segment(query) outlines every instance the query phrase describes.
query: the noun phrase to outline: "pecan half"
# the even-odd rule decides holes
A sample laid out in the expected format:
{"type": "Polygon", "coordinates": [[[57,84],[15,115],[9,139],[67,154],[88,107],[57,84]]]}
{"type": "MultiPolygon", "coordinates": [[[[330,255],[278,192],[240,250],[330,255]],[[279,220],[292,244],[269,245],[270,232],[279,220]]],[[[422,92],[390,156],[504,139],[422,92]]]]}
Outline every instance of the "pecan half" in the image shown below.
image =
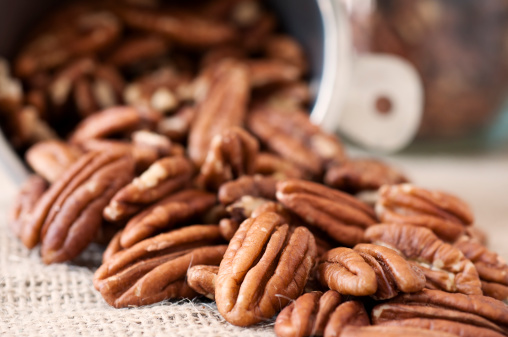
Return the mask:
{"type": "Polygon", "coordinates": [[[256,158],[256,167],[255,171],[257,174],[274,176],[276,178],[281,179],[294,178],[301,179],[305,177],[305,173],[300,169],[295,164],[276,155],[264,152],[260,152],[256,158]]]}
{"type": "Polygon", "coordinates": [[[102,256],[102,262],[103,264],[110,259],[113,255],[122,250],[123,250],[123,248],[120,243],[120,240],[122,232],[120,229],[113,237],[109,242],[102,256]]]}
{"type": "Polygon", "coordinates": [[[261,87],[278,83],[293,82],[299,80],[302,74],[298,67],[275,59],[262,59],[258,60],[250,60],[246,62],[249,69],[250,79],[250,85],[254,88],[261,87]]]}
{"type": "Polygon", "coordinates": [[[440,240],[432,231],[427,228],[409,225],[400,225],[396,224],[388,225],[383,224],[369,227],[365,233],[365,238],[374,243],[384,245],[394,249],[402,253],[407,259],[412,260],[419,264],[426,276],[428,285],[451,292],[460,292],[466,294],[482,294],[480,280],[475,267],[472,262],[465,258],[463,254],[456,248],[440,240]]]}
{"type": "Polygon", "coordinates": [[[346,194],[319,184],[301,180],[291,179],[277,183],[277,200],[292,211],[298,215],[308,224],[316,227],[325,232],[333,239],[346,245],[351,246],[364,241],[363,233],[365,228],[376,223],[375,215],[373,211],[369,206],[346,194]]]}
{"type": "Polygon", "coordinates": [[[217,275],[219,270],[219,266],[197,265],[190,268],[187,272],[187,282],[190,287],[198,293],[212,300],[216,299],[215,298],[215,283],[217,275]]]}
{"type": "Polygon", "coordinates": [[[331,314],[342,301],[341,295],[331,289],[325,293],[317,291],[304,294],[281,311],[277,317],[274,328],[278,337],[290,337],[319,336],[323,335],[325,327],[329,320],[331,314]]]}
{"type": "Polygon", "coordinates": [[[107,303],[118,308],[122,307],[146,305],[169,299],[186,297],[191,298],[197,294],[186,283],[186,272],[194,264],[201,264],[214,265],[219,264],[226,249],[226,245],[214,246],[222,241],[217,226],[209,225],[205,226],[195,225],[166,233],[144,240],[129,248],[119,252],[110,257],[96,272],[94,276],[94,287],[100,291],[107,303]]]}
{"type": "Polygon", "coordinates": [[[308,67],[307,62],[304,51],[299,43],[291,37],[287,35],[278,34],[280,35],[271,35],[266,41],[264,48],[266,54],[269,58],[279,60],[291,65],[295,66],[298,70],[300,74],[305,74],[308,67]]]}
{"type": "Polygon", "coordinates": [[[199,103],[194,121],[190,131],[188,143],[188,153],[191,159],[199,166],[205,161],[206,155],[211,141],[214,136],[233,126],[241,126],[243,122],[249,97],[249,84],[248,71],[245,65],[235,60],[228,59],[213,66],[211,70],[211,78],[208,90],[203,100],[199,103]]]}
{"type": "Polygon", "coordinates": [[[165,118],[160,121],[157,127],[157,132],[166,136],[172,140],[177,141],[181,141],[185,140],[190,129],[192,123],[196,114],[196,109],[192,106],[183,106],[174,115],[165,118]]]}
{"type": "Polygon", "coordinates": [[[380,220],[387,223],[411,224],[426,227],[430,229],[443,240],[453,242],[463,234],[465,226],[470,225],[473,221],[473,216],[469,207],[461,200],[454,196],[443,192],[426,190],[409,184],[400,184],[402,185],[384,186],[379,190],[379,197],[376,207],[376,212],[380,220]]]}
{"type": "Polygon", "coordinates": [[[312,99],[312,95],[308,84],[302,81],[294,81],[296,82],[282,83],[277,83],[272,85],[257,89],[254,96],[253,100],[276,108],[289,110],[291,109],[296,110],[304,108],[308,106],[312,99]]]}
{"type": "Polygon", "coordinates": [[[398,329],[409,327],[424,329],[435,332],[440,336],[447,334],[450,334],[454,336],[467,337],[475,337],[479,336],[492,337],[499,337],[506,336],[505,334],[496,332],[488,329],[468,324],[439,319],[417,318],[412,319],[396,320],[388,321],[381,323],[383,327],[395,327],[398,329]]]}
{"type": "Polygon", "coordinates": [[[240,224],[237,220],[225,218],[220,220],[219,225],[220,232],[222,236],[225,240],[229,242],[234,236],[240,225],[240,224]]]}
{"type": "Polygon", "coordinates": [[[153,164],[142,174],[120,190],[115,195],[103,212],[105,219],[112,221],[118,221],[126,218],[140,211],[143,207],[159,200],[183,188],[189,183],[193,173],[193,166],[188,160],[180,156],[168,157],[158,160],[153,164]]]}
{"type": "Polygon", "coordinates": [[[164,55],[168,52],[170,45],[168,41],[159,36],[150,34],[146,35],[138,36],[124,39],[107,57],[107,63],[108,63],[116,67],[124,67],[134,65],[141,62],[150,60],[164,55]]]}
{"type": "Polygon", "coordinates": [[[27,162],[34,171],[51,183],[57,180],[67,169],[71,165],[82,155],[82,152],[77,148],[61,141],[53,140],[49,140],[47,141],[39,142],[34,145],[26,152],[25,157],[27,162]]]}
{"type": "Polygon", "coordinates": [[[259,149],[259,145],[256,139],[243,129],[238,127],[234,127],[225,130],[220,134],[215,136],[211,141],[210,147],[205,160],[201,167],[200,174],[197,178],[198,185],[211,190],[216,190],[224,183],[242,176],[253,174],[255,169],[256,157],[259,149]]]}
{"type": "Polygon", "coordinates": [[[142,240],[156,233],[170,228],[178,224],[184,223],[189,220],[203,213],[214,205],[216,201],[215,195],[200,190],[191,189],[178,192],[163,199],[154,204],[132,218],[127,224],[122,233],[121,240],[122,247],[129,247],[142,240]]]}
{"type": "Polygon", "coordinates": [[[342,165],[332,166],[327,170],[323,181],[329,186],[351,193],[356,193],[367,190],[377,190],[383,185],[391,185],[404,183],[408,181],[403,174],[386,164],[380,161],[372,159],[351,159],[342,165]]]}
{"type": "Polygon", "coordinates": [[[252,176],[244,176],[232,181],[224,183],[220,188],[218,192],[218,197],[220,202],[225,205],[229,205],[238,200],[245,195],[262,198],[270,200],[275,200],[276,188],[276,180],[271,177],[266,177],[259,175],[252,176]]]}
{"type": "Polygon", "coordinates": [[[416,337],[456,337],[457,335],[452,333],[448,333],[443,331],[433,331],[419,328],[402,326],[346,326],[342,331],[340,337],[376,337],[380,336],[389,337],[405,337],[409,336],[416,337]]]}
{"type": "Polygon", "coordinates": [[[316,248],[313,235],[305,227],[299,227],[290,232],[289,226],[283,223],[282,218],[274,213],[263,213],[257,217],[243,222],[230,243],[222,261],[216,281],[216,291],[215,295],[218,309],[222,316],[230,323],[240,326],[248,326],[272,317],[276,313],[286,306],[290,300],[297,298],[303,291],[316,257],[316,248]]]}
{"type": "Polygon", "coordinates": [[[338,306],[331,315],[327,324],[324,331],[324,337],[339,336],[343,336],[342,332],[346,327],[351,326],[359,327],[363,326],[367,326],[370,324],[368,316],[362,303],[358,301],[348,301],[338,306]]]}

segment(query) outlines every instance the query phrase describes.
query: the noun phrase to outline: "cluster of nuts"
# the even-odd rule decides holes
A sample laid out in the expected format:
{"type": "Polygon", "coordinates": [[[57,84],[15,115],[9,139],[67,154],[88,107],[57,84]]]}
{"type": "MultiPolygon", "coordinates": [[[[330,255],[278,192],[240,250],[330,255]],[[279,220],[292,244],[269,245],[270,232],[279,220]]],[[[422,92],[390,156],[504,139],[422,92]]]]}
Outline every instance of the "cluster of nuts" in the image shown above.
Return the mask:
{"type": "Polygon", "coordinates": [[[22,49],[13,66],[23,85],[4,70],[0,98],[4,128],[12,127],[11,141],[20,151],[26,148],[25,159],[35,173],[23,186],[10,214],[9,226],[29,250],[39,245],[42,261],[47,264],[71,261],[93,241],[106,243],[102,264],[94,274],[94,285],[108,304],[117,308],[152,304],[165,300],[203,296],[214,300],[221,315],[232,324],[245,327],[277,316],[275,331],[279,336],[409,336],[499,336],[508,335],[508,307],[502,301],[508,299],[508,265],[496,254],[488,250],[474,226],[471,211],[463,201],[448,194],[410,185],[400,172],[377,160],[348,158],[339,139],[310,123],[306,108],[311,95],[303,79],[307,68],[302,48],[291,38],[277,32],[274,17],[255,0],[219,0],[175,8],[122,2],[72,4],[53,15],[22,49]],[[357,192],[379,191],[375,205],[362,201],[357,192]]]}

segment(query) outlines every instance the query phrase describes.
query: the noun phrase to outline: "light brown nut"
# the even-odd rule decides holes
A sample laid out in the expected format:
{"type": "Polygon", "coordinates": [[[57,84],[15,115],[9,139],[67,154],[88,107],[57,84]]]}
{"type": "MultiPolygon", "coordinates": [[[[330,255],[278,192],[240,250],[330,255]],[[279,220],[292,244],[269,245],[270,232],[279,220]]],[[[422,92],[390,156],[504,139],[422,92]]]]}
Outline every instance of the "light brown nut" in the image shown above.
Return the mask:
{"type": "Polygon", "coordinates": [[[299,227],[291,231],[288,225],[284,224],[282,218],[274,213],[264,213],[256,217],[244,221],[229,244],[217,276],[215,296],[218,310],[227,321],[237,326],[248,326],[270,318],[288,304],[290,300],[295,299],[302,293],[316,258],[316,248],[313,235],[305,228],[299,227]]]}
{"type": "Polygon", "coordinates": [[[234,236],[240,225],[240,224],[237,220],[225,218],[220,220],[219,225],[219,229],[222,236],[225,240],[229,242],[234,236]]]}
{"type": "MultiPolygon", "coordinates": [[[[61,181],[68,183],[60,192],[50,207],[41,229],[41,236],[42,240],[41,251],[42,260],[46,264],[70,260],[80,254],[95,237],[102,223],[102,210],[107,204],[113,195],[133,177],[134,164],[132,158],[121,153],[99,153],[85,169],[79,161],[70,167],[68,172],[73,170],[77,164],[81,170],[68,182],[65,175],[50,188],[47,193],[51,196],[53,186],[58,186],[61,181]],[[89,168],[95,168],[92,172],[88,171],[89,168]]],[[[40,202],[47,201],[42,197],[40,202]]]]}
{"type": "Polygon", "coordinates": [[[116,67],[124,67],[137,64],[141,62],[150,60],[164,55],[168,52],[170,45],[168,41],[156,35],[148,34],[150,35],[143,35],[124,39],[106,58],[108,63],[116,67]]]}
{"type": "Polygon", "coordinates": [[[248,195],[248,196],[257,197],[270,200],[275,200],[276,186],[276,180],[271,177],[266,177],[259,175],[255,175],[253,176],[243,176],[233,181],[224,183],[219,189],[218,196],[220,202],[225,205],[229,205],[238,200],[243,196],[248,195]]]}
{"type": "Polygon", "coordinates": [[[334,240],[349,246],[353,246],[358,243],[364,242],[364,229],[376,223],[374,212],[369,206],[349,195],[316,183],[301,180],[289,179],[277,183],[277,200],[293,212],[299,216],[308,224],[316,227],[328,234],[334,240]]]}
{"type": "Polygon", "coordinates": [[[188,143],[188,153],[190,157],[196,165],[200,166],[205,160],[208,149],[213,137],[234,126],[241,126],[243,123],[249,98],[249,79],[247,67],[240,62],[229,59],[213,66],[211,72],[212,74],[209,87],[204,98],[199,104],[197,109],[196,116],[191,127],[188,143]]]}
{"type": "Polygon", "coordinates": [[[290,110],[298,110],[307,107],[311,101],[313,96],[308,84],[303,81],[293,81],[295,82],[282,83],[278,83],[257,89],[253,98],[253,102],[259,102],[276,108],[290,110]]]}
{"type": "Polygon", "coordinates": [[[36,143],[36,144],[29,148],[25,155],[26,161],[35,172],[51,183],[57,180],[67,169],[71,165],[82,155],[82,152],[77,148],[64,142],[55,140],[49,140],[36,143]]]}
{"type": "Polygon", "coordinates": [[[457,337],[457,335],[452,333],[448,333],[443,331],[433,331],[414,327],[398,326],[362,326],[358,327],[354,326],[346,326],[341,333],[340,337],[376,337],[380,336],[387,337],[405,337],[409,336],[416,337],[457,337]]]}
{"type": "Polygon", "coordinates": [[[160,9],[156,10],[136,7],[117,7],[115,11],[125,23],[129,27],[150,33],[154,33],[168,38],[177,44],[190,48],[205,48],[226,43],[232,40],[236,37],[236,33],[234,29],[225,23],[210,20],[203,16],[181,10],[167,9],[168,10],[160,9]]]}
{"type": "Polygon", "coordinates": [[[366,296],[375,294],[377,290],[377,279],[376,274],[372,268],[364,260],[358,253],[349,248],[340,247],[331,250],[321,257],[321,262],[319,266],[319,278],[322,284],[325,285],[341,294],[357,296],[366,296]]]}
{"type": "Polygon", "coordinates": [[[255,173],[263,175],[269,175],[273,176],[278,179],[283,179],[292,178],[303,179],[305,176],[304,172],[291,162],[280,157],[276,155],[264,152],[260,152],[256,158],[256,166],[255,173]]]}
{"type": "Polygon", "coordinates": [[[376,293],[371,296],[375,299],[380,300],[387,299],[395,297],[398,292],[410,293],[419,291],[424,288],[426,281],[425,275],[420,268],[410,263],[403,257],[393,249],[377,245],[367,244],[359,244],[354,247],[354,251],[358,253],[376,273],[378,287],[376,293]]]}
{"type": "Polygon", "coordinates": [[[103,212],[103,217],[109,221],[119,221],[125,219],[139,211],[146,206],[163,198],[183,188],[188,185],[193,174],[193,166],[188,160],[180,156],[162,158],[152,164],[146,171],[116,193],[108,205],[103,212]]]}
{"type": "Polygon", "coordinates": [[[158,124],[157,128],[157,132],[161,134],[166,136],[173,141],[183,141],[187,137],[192,123],[196,114],[196,108],[193,106],[183,106],[172,116],[163,118],[158,124]]]}
{"type": "Polygon", "coordinates": [[[35,205],[47,189],[48,185],[47,181],[43,178],[37,175],[31,175],[22,185],[10,210],[8,220],[8,225],[16,236],[21,237],[21,235],[26,219],[32,211],[35,205]]]}
{"type": "Polygon", "coordinates": [[[293,82],[299,80],[302,74],[298,67],[279,60],[271,59],[257,59],[255,60],[250,60],[246,62],[249,69],[250,81],[250,87],[257,88],[278,83],[282,83],[293,82]]]}
{"type": "Polygon", "coordinates": [[[404,175],[395,169],[380,161],[372,159],[351,159],[342,165],[332,166],[327,170],[323,181],[329,186],[354,194],[366,190],[377,190],[383,185],[390,185],[404,183],[408,181],[404,175]]]}
{"type": "Polygon", "coordinates": [[[429,331],[437,332],[439,336],[450,334],[454,336],[467,337],[476,337],[480,336],[489,337],[499,337],[506,336],[505,334],[496,332],[488,329],[467,324],[438,319],[418,318],[412,318],[414,319],[396,320],[389,321],[381,323],[383,327],[396,327],[397,329],[401,329],[401,327],[411,327],[430,330],[429,331]]]}
{"type": "Polygon", "coordinates": [[[468,226],[465,231],[465,235],[471,238],[476,240],[480,243],[485,246],[487,246],[488,240],[486,232],[480,228],[476,226],[468,226]]]}
{"type": "Polygon", "coordinates": [[[324,133],[319,127],[310,122],[308,114],[302,110],[276,108],[265,105],[259,105],[250,112],[247,119],[247,125],[250,131],[254,134],[266,145],[268,149],[278,154],[285,159],[290,161],[301,169],[312,176],[319,176],[328,165],[341,163],[345,161],[345,153],[342,145],[336,137],[332,135],[324,133]]]}
{"type": "Polygon", "coordinates": [[[480,279],[477,272],[472,262],[465,258],[463,254],[456,248],[442,241],[430,230],[423,227],[408,225],[391,224],[391,225],[382,224],[368,228],[365,233],[365,238],[376,244],[384,245],[398,251],[409,260],[417,261],[427,278],[427,282],[431,282],[434,287],[451,292],[457,292],[474,295],[482,295],[480,279]],[[428,279],[432,274],[427,271],[436,271],[445,276],[445,280],[438,282],[432,282],[437,280],[428,279]]]}
{"type": "Polygon", "coordinates": [[[122,250],[123,250],[123,248],[120,243],[120,240],[122,231],[120,229],[114,236],[110,241],[102,255],[102,262],[103,264],[107,262],[113,255],[122,250]]]}
{"type": "Polygon", "coordinates": [[[184,153],[181,148],[179,148],[178,144],[172,143],[170,139],[167,137],[151,131],[141,130],[133,133],[131,137],[133,145],[138,148],[150,151],[155,151],[159,158],[174,155],[183,155],[184,153]]]}
{"type": "Polygon", "coordinates": [[[94,276],[94,287],[100,291],[107,303],[117,308],[152,304],[166,299],[185,298],[191,298],[197,295],[189,286],[186,281],[187,270],[194,264],[207,264],[214,265],[219,264],[226,249],[226,245],[216,246],[221,240],[217,226],[208,225],[195,225],[166,233],[144,240],[129,248],[119,252],[110,257],[96,272],[94,276]]]}
{"type": "Polygon", "coordinates": [[[129,134],[134,131],[148,127],[153,128],[160,119],[160,115],[153,111],[148,110],[144,108],[139,108],[124,106],[120,106],[107,109],[100,112],[96,113],[81,121],[76,128],[69,141],[74,144],[82,144],[88,140],[92,139],[103,138],[120,134],[129,134]]]}
{"type": "MultiPolygon", "coordinates": [[[[478,272],[479,276],[482,281],[482,288],[502,290],[504,288],[508,290],[508,265],[498,254],[489,250],[477,241],[473,239],[464,236],[454,243],[454,246],[462,252],[464,256],[473,262],[478,272]],[[492,283],[496,283],[500,286],[498,287],[493,286],[492,283]],[[484,284],[483,282],[488,282],[484,284]]],[[[508,297],[495,297],[500,300],[508,300],[508,297]]],[[[506,290],[503,292],[508,295],[506,290]]]]}
{"type": "Polygon", "coordinates": [[[508,286],[493,282],[481,281],[482,289],[483,294],[505,302],[506,303],[508,303],[508,286]]]}
{"type": "Polygon", "coordinates": [[[278,337],[290,337],[319,336],[323,335],[325,327],[332,313],[335,309],[342,301],[341,295],[331,289],[325,293],[317,291],[304,294],[281,311],[277,317],[274,328],[278,337]]]}
{"type": "Polygon", "coordinates": [[[372,320],[375,325],[394,320],[402,320],[420,318],[428,319],[445,320],[449,321],[452,323],[461,323],[465,325],[470,325],[492,330],[492,331],[503,334],[504,333],[503,329],[494,323],[480,316],[473,314],[449,309],[424,305],[393,303],[386,303],[375,306],[372,312],[372,320]]]}
{"type": "Polygon", "coordinates": [[[127,248],[152,235],[188,221],[202,214],[214,205],[216,201],[215,195],[199,190],[193,189],[189,189],[178,192],[163,199],[134,216],[127,224],[122,233],[121,240],[122,247],[127,248]]]}
{"type": "Polygon", "coordinates": [[[342,331],[348,326],[366,326],[370,324],[368,316],[362,303],[358,301],[349,301],[339,305],[334,311],[331,315],[329,320],[325,327],[324,334],[325,337],[342,336],[342,331]]]}
{"type": "Polygon", "coordinates": [[[432,230],[442,239],[446,241],[453,242],[463,234],[465,226],[470,225],[473,221],[473,216],[467,204],[456,197],[443,192],[426,190],[409,184],[400,184],[402,185],[383,186],[379,191],[379,198],[376,204],[376,212],[379,218],[383,222],[390,223],[411,224],[426,227],[432,230]]]}
{"type": "Polygon", "coordinates": [[[232,127],[213,137],[205,160],[201,168],[199,176],[197,178],[197,184],[203,188],[216,191],[223,184],[228,181],[233,180],[242,176],[254,174],[256,159],[259,149],[259,145],[256,139],[243,129],[239,127],[232,127]]]}
{"type": "Polygon", "coordinates": [[[304,51],[300,44],[290,36],[286,35],[278,34],[280,35],[273,35],[268,38],[265,43],[264,49],[267,57],[273,59],[279,60],[294,66],[299,70],[300,74],[305,74],[308,67],[307,62],[304,51]]]}
{"type": "Polygon", "coordinates": [[[199,265],[195,265],[188,269],[186,279],[188,284],[193,290],[202,295],[212,300],[216,299],[215,298],[215,281],[219,270],[219,266],[199,265]]]}

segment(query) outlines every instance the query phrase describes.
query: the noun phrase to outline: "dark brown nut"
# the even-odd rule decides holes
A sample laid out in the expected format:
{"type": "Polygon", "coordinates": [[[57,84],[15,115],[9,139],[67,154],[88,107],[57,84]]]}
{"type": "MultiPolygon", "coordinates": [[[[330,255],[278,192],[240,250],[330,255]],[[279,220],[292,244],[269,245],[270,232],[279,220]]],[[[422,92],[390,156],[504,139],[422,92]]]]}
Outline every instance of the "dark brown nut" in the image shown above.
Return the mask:
{"type": "Polygon", "coordinates": [[[291,231],[288,225],[283,223],[282,217],[274,213],[264,213],[255,218],[248,219],[243,222],[230,243],[222,261],[216,281],[216,291],[215,295],[218,309],[222,316],[230,323],[240,326],[248,326],[270,318],[277,312],[283,309],[292,299],[296,299],[303,291],[316,257],[316,248],[313,235],[305,228],[299,227],[291,231]]]}
{"type": "Polygon", "coordinates": [[[201,59],[200,64],[201,68],[205,68],[229,58],[231,59],[242,60],[246,58],[246,52],[238,46],[232,45],[226,45],[224,46],[218,46],[209,50],[205,52],[201,59]]]}
{"type": "Polygon", "coordinates": [[[108,63],[116,67],[124,67],[134,65],[141,62],[154,59],[164,55],[168,52],[170,45],[168,41],[158,36],[150,34],[151,35],[145,35],[128,38],[123,40],[107,57],[107,63],[108,63]]]}
{"type": "Polygon", "coordinates": [[[341,295],[331,289],[325,293],[317,291],[304,294],[281,311],[277,317],[274,328],[278,337],[290,337],[319,336],[323,335],[325,327],[332,313],[335,309],[342,301],[341,295]]]}
{"type": "Polygon", "coordinates": [[[259,145],[256,139],[243,129],[239,127],[233,127],[225,130],[220,134],[215,136],[211,141],[209,149],[205,160],[201,168],[199,176],[197,178],[197,184],[203,188],[216,191],[223,184],[228,181],[233,180],[242,176],[254,174],[256,159],[259,149],[259,145]]]}
{"type": "Polygon", "coordinates": [[[364,241],[364,229],[376,223],[375,215],[373,211],[370,207],[351,196],[346,194],[319,184],[301,180],[291,179],[277,183],[277,200],[293,212],[300,216],[307,224],[314,226],[325,232],[333,239],[346,245],[351,246],[364,241]]]}
{"type": "Polygon", "coordinates": [[[243,196],[248,195],[248,196],[257,197],[270,200],[275,200],[276,188],[276,180],[271,177],[266,177],[259,175],[255,175],[253,176],[244,176],[232,181],[224,183],[219,189],[218,196],[220,202],[225,205],[229,205],[238,200],[243,196]]]}
{"type": "Polygon", "coordinates": [[[405,337],[409,336],[416,337],[457,337],[457,335],[452,333],[448,333],[443,331],[433,331],[419,328],[402,326],[362,326],[358,327],[354,326],[346,326],[342,331],[340,337],[376,337],[380,336],[387,337],[405,337]]]}
{"type": "Polygon", "coordinates": [[[98,12],[88,9],[82,10],[78,10],[68,16],[69,12],[61,11],[62,18],[60,22],[47,25],[51,28],[38,33],[22,50],[15,61],[16,74],[23,78],[30,76],[40,71],[50,70],[62,65],[76,57],[87,55],[92,55],[110,46],[116,39],[120,33],[120,24],[117,18],[108,12],[98,12]]]}
{"type": "Polygon", "coordinates": [[[215,265],[219,264],[226,249],[226,245],[216,246],[221,240],[217,226],[207,225],[203,226],[195,225],[166,233],[144,240],[129,248],[119,252],[110,257],[96,272],[94,276],[94,287],[100,291],[107,303],[117,308],[152,304],[166,299],[189,298],[196,296],[195,291],[190,288],[186,281],[187,270],[194,264],[200,264],[215,265]]]}
{"type": "Polygon", "coordinates": [[[445,290],[449,292],[458,292],[473,295],[482,295],[480,279],[475,267],[472,262],[465,258],[463,254],[456,248],[442,241],[430,230],[426,228],[417,226],[393,224],[389,225],[382,224],[368,228],[365,233],[365,238],[376,244],[387,246],[398,251],[409,260],[417,262],[427,277],[427,283],[439,289],[445,290]],[[436,272],[443,276],[439,280],[431,276],[436,272]]]}
{"type": "Polygon", "coordinates": [[[153,111],[142,108],[138,108],[126,106],[120,106],[107,109],[92,115],[83,120],[76,128],[70,139],[71,143],[79,145],[91,139],[105,138],[120,134],[129,134],[134,131],[148,127],[153,128],[160,119],[160,115],[153,111]]]}
{"type": "MultiPolygon", "coordinates": [[[[72,172],[78,164],[81,171],[74,176],[60,193],[52,205],[44,220],[41,231],[42,244],[40,249],[43,262],[47,264],[66,261],[72,259],[81,253],[95,237],[102,223],[102,210],[117,191],[132,179],[134,166],[132,157],[116,153],[101,153],[96,155],[85,169],[80,161],[70,167],[68,172],[72,172]],[[93,173],[87,170],[95,166],[93,173]]],[[[46,192],[51,196],[53,186],[58,186],[61,181],[68,182],[65,175],[46,192]]],[[[43,196],[40,201],[44,206],[46,200],[43,196]]]]}
{"type": "Polygon", "coordinates": [[[4,58],[0,58],[0,110],[4,113],[13,113],[21,109],[23,100],[23,95],[22,84],[18,79],[11,77],[10,71],[8,63],[4,58]]]}
{"type": "Polygon", "coordinates": [[[345,161],[345,153],[342,145],[336,137],[332,135],[324,133],[319,127],[310,122],[308,114],[300,110],[290,109],[290,110],[272,107],[265,105],[260,105],[250,112],[247,119],[247,126],[271,151],[275,152],[312,176],[319,176],[327,165],[336,164],[341,163],[345,161]]]}
{"type": "Polygon", "coordinates": [[[300,74],[305,74],[308,67],[307,62],[304,51],[299,43],[291,37],[287,35],[272,35],[267,39],[264,47],[267,57],[273,59],[279,60],[294,66],[299,70],[300,74]]]}
{"type": "Polygon", "coordinates": [[[168,157],[158,160],[153,164],[142,174],[127,185],[117,192],[103,212],[103,217],[109,221],[118,221],[123,220],[138,212],[147,205],[151,204],[183,188],[188,185],[193,174],[193,167],[190,161],[180,156],[168,157]]]}
{"type": "Polygon", "coordinates": [[[132,218],[127,224],[122,233],[121,240],[122,247],[127,248],[152,235],[183,223],[203,213],[212,207],[216,201],[215,195],[200,190],[190,189],[178,192],[163,199],[154,204],[132,218]]]}
{"type": "Polygon", "coordinates": [[[379,218],[383,222],[388,223],[411,224],[426,227],[433,231],[442,239],[449,242],[453,242],[463,234],[465,226],[470,225],[473,221],[473,216],[469,207],[461,200],[447,193],[422,189],[409,184],[400,184],[402,185],[383,186],[379,191],[379,197],[376,207],[376,212],[379,218]]]}
{"type": "Polygon", "coordinates": [[[16,236],[21,237],[26,219],[32,211],[37,202],[48,188],[48,184],[45,179],[37,175],[31,175],[23,184],[9,212],[8,225],[16,236]]]}
{"type": "Polygon", "coordinates": [[[302,74],[298,67],[279,60],[271,59],[259,59],[246,61],[249,69],[250,81],[250,87],[257,88],[278,83],[282,83],[293,82],[299,80],[302,74]]]}
{"type": "Polygon", "coordinates": [[[324,337],[343,336],[342,332],[346,327],[351,326],[359,327],[363,326],[367,326],[370,324],[368,316],[362,303],[358,301],[348,301],[338,306],[331,315],[327,324],[324,331],[324,337]]]}
{"type": "Polygon", "coordinates": [[[126,25],[135,29],[167,37],[172,41],[182,46],[201,49],[226,43],[232,40],[236,37],[235,29],[224,23],[210,20],[202,16],[195,15],[194,13],[171,9],[166,10],[162,9],[153,10],[144,8],[123,6],[116,8],[115,12],[119,15],[126,25]]]}
{"type": "Polygon", "coordinates": [[[419,291],[424,288],[426,281],[425,275],[420,268],[408,262],[398,253],[392,249],[378,245],[366,244],[359,244],[354,247],[354,251],[358,253],[376,273],[378,287],[376,293],[371,296],[378,301],[395,297],[399,292],[410,293],[419,291]]]}
{"type": "Polygon", "coordinates": [[[426,329],[430,331],[437,332],[440,337],[446,333],[454,336],[467,337],[475,337],[479,336],[492,337],[499,337],[506,336],[505,334],[493,331],[489,329],[467,324],[440,319],[420,318],[412,318],[414,319],[396,320],[389,321],[381,323],[383,327],[395,327],[399,329],[402,327],[412,327],[422,329],[426,329]]]}
{"type": "Polygon", "coordinates": [[[57,139],[59,138],[54,130],[49,126],[47,122],[41,119],[40,115],[36,108],[31,106],[27,106],[18,111],[17,111],[14,117],[13,126],[14,131],[11,135],[11,141],[16,148],[26,147],[41,141],[57,139]]]}
{"type": "Polygon", "coordinates": [[[302,81],[294,81],[296,82],[282,83],[277,83],[272,85],[257,89],[254,96],[253,100],[276,108],[289,110],[291,109],[296,110],[304,108],[309,104],[312,99],[312,95],[308,84],[302,81]]]}
{"type": "Polygon", "coordinates": [[[303,179],[305,176],[304,172],[291,162],[273,154],[261,152],[256,158],[256,166],[255,173],[263,175],[270,175],[278,179],[285,179],[290,178],[303,179]]]}
{"type": "Polygon", "coordinates": [[[57,180],[83,153],[77,148],[64,142],[55,140],[50,140],[48,141],[39,142],[29,148],[25,155],[25,158],[27,162],[34,171],[51,183],[57,180]]]}
{"type": "Polygon", "coordinates": [[[188,269],[187,274],[187,282],[190,287],[195,291],[200,294],[212,300],[216,299],[215,298],[215,281],[219,270],[219,266],[196,265],[188,269]]]}
{"type": "Polygon", "coordinates": [[[508,300],[508,266],[504,260],[496,253],[489,250],[477,241],[473,239],[463,236],[453,245],[462,252],[464,256],[473,262],[482,282],[482,288],[487,290],[488,293],[493,294],[497,294],[499,300],[508,300]],[[493,284],[497,284],[499,286],[494,286],[493,284]],[[496,289],[495,293],[492,291],[496,289]]]}
{"type": "Polygon", "coordinates": [[[404,175],[395,169],[380,161],[372,159],[351,159],[344,164],[330,167],[326,172],[324,182],[329,186],[351,193],[356,193],[367,190],[377,190],[383,185],[391,185],[404,183],[408,181],[404,175]]]}
{"type": "Polygon", "coordinates": [[[391,303],[386,303],[375,306],[372,312],[372,320],[375,325],[394,320],[418,319],[418,318],[450,321],[450,324],[459,323],[492,330],[493,331],[502,334],[504,333],[503,329],[494,323],[480,316],[473,314],[444,308],[413,304],[391,303]]]}
{"type": "Polygon", "coordinates": [[[261,51],[264,43],[273,33],[277,26],[277,19],[273,14],[266,12],[263,13],[261,13],[255,22],[250,25],[242,30],[242,38],[240,42],[244,49],[252,52],[261,51]]]}
{"type": "Polygon", "coordinates": [[[122,250],[123,250],[123,248],[120,243],[120,240],[122,232],[120,229],[114,236],[110,241],[105,250],[102,257],[102,262],[103,264],[107,262],[113,255],[122,250]]]}
{"type": "Polygon", "coordinates": [[[225,240],[229,242],[234,236],[240,225],[240,224],[237,220],[225,218],[220,220],[219,225],[220,232],[222,236],[225,240]]]}
{"type": "Polygon", "coordinates": [[[157,132],[161,134],[166,136],[173,141],[183,141],[187,137],[192,123],[196,114],[196,108],[192,106],[185,106],[180,109],[172,116],[163,118],[158,124],[157,128],[157,132]]]}
{"type": "Polygon", "coordinates": [[[188,153],[190,157],[196,165],[200,166],[205,160],[207,152],[213,137],[234,126],[241,126],[243,123],[249,98],[249,79],[247,67],[238,61],[228,59],[212,67],[212,74],[209,87],[204,98],[198,105],[196,115],[190,131],[188,143],[188,153]]]}

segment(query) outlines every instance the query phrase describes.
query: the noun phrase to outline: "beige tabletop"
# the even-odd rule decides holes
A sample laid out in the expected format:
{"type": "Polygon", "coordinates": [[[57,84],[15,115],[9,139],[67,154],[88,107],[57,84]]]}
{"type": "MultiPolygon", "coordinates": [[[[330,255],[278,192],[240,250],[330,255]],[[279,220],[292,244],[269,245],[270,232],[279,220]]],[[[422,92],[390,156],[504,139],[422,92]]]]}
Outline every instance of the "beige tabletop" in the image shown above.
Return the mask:
{"type": "MultiPolygon", "coordinates": [[[[0,203],[2,219],[0,223],[0,336],[185,336],[274,336],[272,327],[273,322],[245,329],[234,327],[225,322],[217,312],[213,303],[194,301],[166,302],[143,308],[115,309],[108,306],[94,289],[92,283],[93,269],[83,266],[100,259],[100,250],[90,249],[72,264],[42,265],[37,251],[28,252],[9,232],[5,223],[5,215],[16,189],[6,176],[0,172],[0,185],[2,189],[0,203]]],[[[490,247],[508,260],[508,149],[494,153],[459,155],[397,155],[386,159],[405,171],[414,183],[422,186],[451,192],[465,199],[475,211],[477,225],[488,233],[490,247]]]]}

